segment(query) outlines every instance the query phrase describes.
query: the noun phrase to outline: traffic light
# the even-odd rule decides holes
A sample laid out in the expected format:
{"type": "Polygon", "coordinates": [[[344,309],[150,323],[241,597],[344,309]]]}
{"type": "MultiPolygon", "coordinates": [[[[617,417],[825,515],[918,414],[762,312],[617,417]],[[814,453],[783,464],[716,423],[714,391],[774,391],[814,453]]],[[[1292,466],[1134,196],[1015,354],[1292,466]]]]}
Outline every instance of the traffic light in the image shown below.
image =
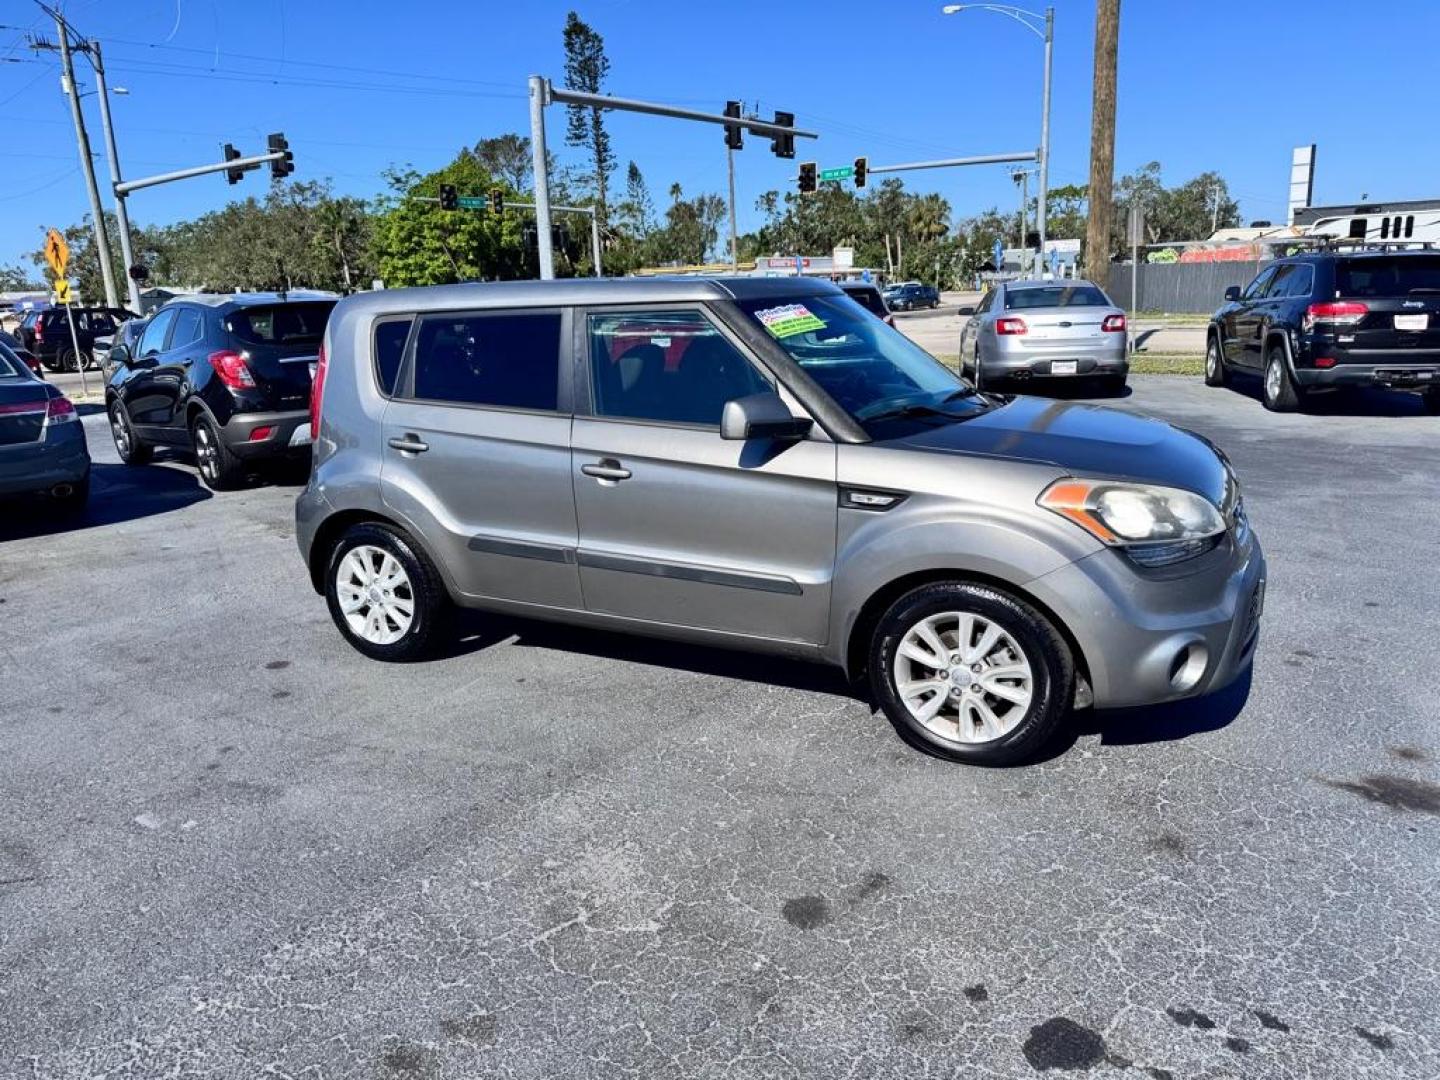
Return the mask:
{"type": "Polygon", "coordinates": [[[495,216],[502,216],[504,211],[504,193],[502,188],[498,187],[492,187],[489,192],[488,203],[488,207],[495,216]]]}
{"type": "Polygon", "coordinates": [[[294,157],[288,146],[288,142],[282,133],[271,133],[267,138],[267,153],[283,153],[283,158],[276,160],[271,160],[270,165],[273,180],[279,180],[294,172],[294,157]]]}
{"type": "Polygon", "coordinates": [[[441,184],[439,188],[439,205],[441,210],[452,211],[458,209],[458,194],[456,186],[451,184],[441,184]]]}
{"type": "MultiPolygon", "coordinates": [[[[743,146],[743,128],[738,124],[726,124],[725,129],[725,143],[730,150],[740,150],[743,146]]],[[[724,115],[739,120],[742,116],[742,102],[731,100],[726,103],[724,115]]]]}
{"type": "MultiPolygon", "coordinates": [[[[223,157],[226,162],[236,160],[243,156],[232,144],[226,143],[223,147],[223,157]]],[[[227,181],[231,185],[238,183],[243,177],[244,169],[238,168],[231,168],[224,171],[227,181]]]]}
{"type": "MultiPolygon", "coordinates": [[[[787,133],[772,137],[771,148],[773,153],[779,158],[793,158],[795,153],[794,146],[794,136],[787,133]]],[[[794,128],[794,114],[777,110],[774,115],[773,124],[781,127],[794,128]]]]}
{"type": "Polygon", "coordinates": [[[804,194],[813,194],[817,189],[817,165],[814,161],[799,164],[799,193],[804,194]]]}
{"type": "Polygon", "coordinates": [[[854,186],[858,189],[866,186],[868,167],[868,157],[858,157],[854,160],[853,173],[854,186]]]}

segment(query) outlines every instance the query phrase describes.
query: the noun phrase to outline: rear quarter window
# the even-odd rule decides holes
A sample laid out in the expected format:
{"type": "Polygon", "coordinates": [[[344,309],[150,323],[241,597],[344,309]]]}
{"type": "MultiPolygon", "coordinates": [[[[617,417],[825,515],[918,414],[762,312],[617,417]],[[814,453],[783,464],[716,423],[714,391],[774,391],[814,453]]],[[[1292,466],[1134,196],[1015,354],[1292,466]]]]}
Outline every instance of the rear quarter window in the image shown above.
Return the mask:
{"type": "Polygon", "coordinates": [[[393,396],[407,340],[414,321],[413,317],[383,319],[375,325],[373,344],[375,373],[380,390],[387,396],[393,396]]]}

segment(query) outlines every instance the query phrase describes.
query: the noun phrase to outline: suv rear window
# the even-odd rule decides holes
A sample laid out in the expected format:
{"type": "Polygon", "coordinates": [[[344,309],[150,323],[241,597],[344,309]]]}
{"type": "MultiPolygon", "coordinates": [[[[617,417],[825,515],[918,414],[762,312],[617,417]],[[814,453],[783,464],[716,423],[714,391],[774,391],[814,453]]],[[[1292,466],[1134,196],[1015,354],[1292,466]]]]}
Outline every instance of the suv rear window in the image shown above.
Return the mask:
{"type": "Polygon", "coordinates": [[[1110,301],[1097,287],[1085,286],[1032,287],[1005,290],[1005,306],[1007,310],[1018,310],[1053,307],[1070,307],[1111,306],[1110,301]]]}
{"type": "Polygon", "coordinates": [[[240,342],[250,345],[295,346],[319,346],[322,341],[326,323],[336,301],[318,301],[268,305],[260,305],[238,309],[226,317],[226,329],[240,342]]]}
{"type": "Polygon", "coordinates": [[[1338,260],[1336,268],[1336,295],[1347,297],[1377,297],[1404,296],[1416,291],[1440,293],[1440,255],[1402,255],[1338,260]]]}

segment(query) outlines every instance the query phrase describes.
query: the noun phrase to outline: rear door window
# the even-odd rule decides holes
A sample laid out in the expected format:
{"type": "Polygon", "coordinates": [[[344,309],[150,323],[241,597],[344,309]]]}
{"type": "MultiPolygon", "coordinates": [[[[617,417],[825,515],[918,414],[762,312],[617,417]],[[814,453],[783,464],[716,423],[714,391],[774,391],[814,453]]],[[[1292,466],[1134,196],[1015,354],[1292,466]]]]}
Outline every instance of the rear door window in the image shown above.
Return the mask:
{"type": "Polygon", "coordinates": [[[167,348],[172,349],[180,348],[191,344],[201,336],[202,321],[200,312],[193,308],[186,307],[178,310],[175,320],[175,324],[167,348]]]}
{"type": "Polygon", "coordinates": [[[1378,256],[1339,260],[1336,267],[1336,295],[1347,297],[1401,297],[1416,293],[1440,293],[1440,255],[1416,254],[1412,255],[1378,256]]]}
{"type": "Polygon", "coordinates": [[[555,412],[558,408],[561,315],[552,311],[504,311],[424,316],[417,333],[412,378],[413,398],[437,402],[555,412]]]}

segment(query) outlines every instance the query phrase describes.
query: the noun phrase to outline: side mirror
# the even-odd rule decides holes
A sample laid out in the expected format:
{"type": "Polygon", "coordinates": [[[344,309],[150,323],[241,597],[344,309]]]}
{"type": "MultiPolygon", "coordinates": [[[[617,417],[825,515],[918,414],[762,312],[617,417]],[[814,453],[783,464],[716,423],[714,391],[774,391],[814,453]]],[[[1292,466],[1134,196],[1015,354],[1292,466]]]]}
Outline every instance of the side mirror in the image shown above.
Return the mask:
{"type": "Polygon", "coordinates": [[[114,345],[109,349],[108,358],[110,366],[128,366],[132,358],[130,348],[123,343],[114,345]]]}
{"type": "Polygon", "coordinates": [[[721,439],[739,441],[764,438],[783,440],[796,440],[804,437],[813,425],[811,419],[794,417],[777,393],[763,392],[728,401],[724,406],[720,429],[721,439]]]}
{"type": "Polygon", "coordinates": [[[1224,300],[1228,302],[1238,301],[1241,297],[1242,291],[1239,286],[1232,285],[1226,288],[1224,295],[1224,300]]]}

